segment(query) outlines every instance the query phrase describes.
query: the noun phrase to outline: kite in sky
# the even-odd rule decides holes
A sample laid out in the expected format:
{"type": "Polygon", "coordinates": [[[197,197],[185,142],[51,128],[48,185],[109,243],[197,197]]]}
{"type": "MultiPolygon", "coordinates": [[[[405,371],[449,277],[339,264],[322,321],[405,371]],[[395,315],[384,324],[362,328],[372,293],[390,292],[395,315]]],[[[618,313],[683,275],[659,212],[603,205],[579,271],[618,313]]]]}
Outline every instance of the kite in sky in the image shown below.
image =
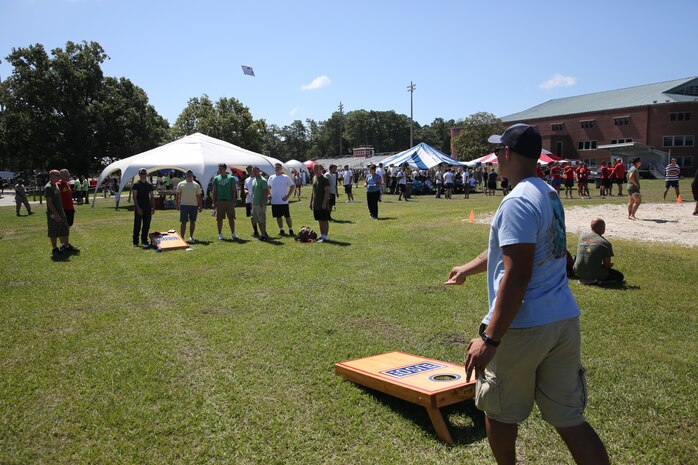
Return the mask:
{"type": "Polygon", "coordinates": [[[251,66],[241,65],[243,72],[246,75],[253,76],[253,77],[255,76],[253,68],[251,66]]]}

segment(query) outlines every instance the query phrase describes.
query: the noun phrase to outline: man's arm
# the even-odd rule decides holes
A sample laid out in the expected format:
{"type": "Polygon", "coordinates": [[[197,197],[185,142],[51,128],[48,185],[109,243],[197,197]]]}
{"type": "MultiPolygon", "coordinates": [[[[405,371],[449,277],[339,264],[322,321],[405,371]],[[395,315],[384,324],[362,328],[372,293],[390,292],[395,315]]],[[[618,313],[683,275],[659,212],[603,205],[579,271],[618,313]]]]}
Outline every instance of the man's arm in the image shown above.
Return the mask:
{"type": "Polygon", "coordinates": [[[176,210],[178,211],[180,210],[181,194],[181,190],[178,188],[175,195],[176,205],[176,210]]]}
{"type": "Polygon", "coordinates": [[[328,209],[328,203],[330,192],[330,188],[329,183],[325,186],[324,191],[324,195],[322,205],[322,209],[324,210],[328,209]]]}
{"type": "Polygon", "coordinates": [[[263,192],[263,194],[260,199],[260,206],[264,206],[266,203],[270,195],[270,191],[269,187],[266,187],[263,192]]]}
{"type": "Polygon", "coordinates": [[[154,195],[154,191],[152,188],[149,193],[150,199],[151,210],[151,214],[154,214],[155,208],[154,195]]]}
{"type": "MultiPolygon", "coordinates": [[[[497,294],[495,306],[487,328],[485,334],[488,338],[500,342],[519,310],[529,282],[531,278],[535,251],[535,244],[515,244],[502,247],[504,266],[504,273],[497,294]]],[[[470,380],[473,370],[478,377],[494,356],[497,348],[487,344],[479,337],[470,341],[465,362],[466,380],[470,380]]]]}
{"type": "Polygon", "coordinates": [[[45,195],[47,203],[47,207],[52,213],[53,218],[57,223],[61,223],[62,219],[58,211],[51,198],[45,195]]]}
{"type": "Polygon", "coordinates": [[[231,182],[231,199],[233,203],[233,205],[236,205],[237,201],[237,182],[231,182]]]}
{"type": "Polygon", "coordinates": [[[198,211],[199,209],[200,213],[203,209],[203,192],[200,188],[197,194],[198,211]]]}
{"type": "Polygon", "coordinates": [[[467,276],[478,274],[487,270],[488,256],[488,251],[486,248],[482,253],[468,263],[452,268],[447,279],[444,283],[446,285],[461,285],[465,281],[467,276]]]}
{"type": "Polygon", "coordinates": [[[286,196],[282,199],[285,201],[288,200],[292,196],[296,189],[295,184],[292,184],[289,188],[289,189],[286,196]]]}

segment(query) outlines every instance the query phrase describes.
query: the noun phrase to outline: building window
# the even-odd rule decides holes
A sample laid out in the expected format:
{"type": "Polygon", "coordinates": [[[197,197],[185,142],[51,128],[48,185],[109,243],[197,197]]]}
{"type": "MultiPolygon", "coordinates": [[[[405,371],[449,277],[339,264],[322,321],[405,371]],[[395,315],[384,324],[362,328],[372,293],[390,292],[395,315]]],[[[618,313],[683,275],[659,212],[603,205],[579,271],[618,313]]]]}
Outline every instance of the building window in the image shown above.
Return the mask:
{"type": "Polygon", "coordinates": [[[628,125],[630,120],[630,117],[628,116],[623,116],[625,117],[620,117],[614,118],[614,124],[618,126],[624,125],[628,125]]]}
{"type": "Polygon", "coordinates": [[[593,120],[586,120],[584,121],[580,121],[581,128],[587,129],[590,128],[594,128],[595,126],[595,121],[593,120]]]}
{"type": "Polygon", "coordinates": [[[556,124],[552,124],[552,130],[555,131],[562,131],[564,127],[564,123],[558,123],[556,124]]]}
{"type": "Polygon", "coordinates": [[[623,139],[612,139],[610,140],[610,144],[616,144],[631,143],[633,142],[632,138],[627,138],[623,139]]]}
{"type": "Polygon", "coordinates": [[[595,150],[597,147],[597,141],[593,140],[587,141],[579,141],[578,144],[578,150],[595,150]]]}
{"type": "Polygon", "coordinates": [[[662,141],[662,147],[694,147],[694,135],[681,135],[679,136],[663,136],[662,141]]]}
{"type": "Polygon", "coordinates": [[[689,112],[673,112],[675,113],[670,113],[670,121],[674,122],[675,121],[690,121],[691,113],[689,112]]]}

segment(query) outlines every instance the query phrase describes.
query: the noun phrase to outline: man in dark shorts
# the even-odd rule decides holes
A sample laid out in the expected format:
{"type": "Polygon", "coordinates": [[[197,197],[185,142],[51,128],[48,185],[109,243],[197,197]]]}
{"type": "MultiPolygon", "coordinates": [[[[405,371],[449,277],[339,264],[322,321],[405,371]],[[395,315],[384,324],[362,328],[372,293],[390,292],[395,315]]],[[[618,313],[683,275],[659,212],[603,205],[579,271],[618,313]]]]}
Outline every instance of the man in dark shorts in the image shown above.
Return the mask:
{"type": "Polygon", "coordinates": [[[605,196],[610,195],[610,191],[611,185],[610,181],[611,169],[607,166],[607,162],[603,161],[601,165],[600,171],[601,181],[601,186],[600,195],[605,196]]]}
{"type": "Polygon", "coordinates": [[[571,164],[567,164],[564,169],[564,178],[565,192],[566,198],[573,198],[572,190],[574,186],[574,176],[575,172],[574,168],[571,164]]]}
{"type": "Polygon", "coordinates": [[[344,167],[343,182],[345,193],[347,197],[347,203],[354,203],[354,198],[352,190],[352,183],[354,174],[347,164],[344,167]]]}
{"type": "Polygon", "coordinates": [[[270,191],[267,180],[261,175],[260,169],[255,165],[252,169],[252,182],[251,186],[252,198],[252,218],[259,227],[260,233],[257,240],[264,241],[262,242],[271,240],[267,233],[266,226],[266,209],[270,191]]]}
{"type": "Polygon", "coordinates": [[[554,162],[552,167],[550,169],[550,174],[551,180],[550,184],[555,190],[559,196],[559,191],[561,183],[561,175],[562,169],[558,162],[554,162]]]}
{"type": "Polygon", "coordinates": [[[316,242],[325,242],[328,238],[330,213],[329,208],[330,184],[329,180],[323,175],[323,166],[319,164],[315,164],[313,170],[315,175],[313,180],[312,191],[309,207],[313,212],[315,220],[319,222],[320,236],[316,242]]]}
{"type": "Polygon", "coordinates": [[[696,208],[693,209],[693,216],[698,216],[698,170],[696,170],[696,174],[693,175],[693,181],[691,184],[691,189],[693,192],[693,200],[695,200],[696,204],[696,208]]]}
{"type": "Polygon", "coordinates": [[[51,242],[52,248],[52,258],[58,259],[70,253],[79,253],[79,249],[73,246],[69,242],[69,228],[67,219],[62,205],[61,192],[56,185],[60,179],[60,172],[52,169],[49,173],[49,181],[44,188],[44,196],[46,200],[47,208],[47,220],[48,236],[51,242]],[[58,249],[58,240],[62,244],[58,249]]]}
{"type": "Polygon", "coordinates": [[[272,216],[276,218],[279,229],[279,235],[284,236],[285,232],[283,228],[283,218],[285,218],[289,231],[290,236],[295,236],[293,229],[292,221],[289,208],[289,200],[295,191],[295,184],[293,180],[283,172],[283,168],[281,163],[275,163],[275,174],[270,176],[268,180],[268,184],[271,191],[271,198],[272,216]]]}
{"type": "Polygon", "coordinates": [[[150,248],[149,237],[149,232],[152,216],[154,213],[154,187],[147,179],[147,171],[144,167],[138,170],[139,180],[133,184],[132,189],[135,209],[134,210],[134,222],[132,239],[134,248],[139,246],[139,234],[143,248],[150,248]]]}
{"type": "Polygon", "coordinates": [[[679,188],[679,184],[680,168],[677,164],[677,159],[672,158],[669,165],[666,166],[665,171],[665,189],[663,193],[663,198],[666,199],[666,196],[671,186],[675,189],[677,200],[680,195],[679,188]]]}
{"type": "Polygon", "coordinates": [[[625,180],[625,175],[626,169],[625,165],[621,161],[621,159],[616,159],[615,164],[612,170],[612,175],[613,181],[618,185],[618,191],[617,196],[622,196],[622,187],[625,180]]]}

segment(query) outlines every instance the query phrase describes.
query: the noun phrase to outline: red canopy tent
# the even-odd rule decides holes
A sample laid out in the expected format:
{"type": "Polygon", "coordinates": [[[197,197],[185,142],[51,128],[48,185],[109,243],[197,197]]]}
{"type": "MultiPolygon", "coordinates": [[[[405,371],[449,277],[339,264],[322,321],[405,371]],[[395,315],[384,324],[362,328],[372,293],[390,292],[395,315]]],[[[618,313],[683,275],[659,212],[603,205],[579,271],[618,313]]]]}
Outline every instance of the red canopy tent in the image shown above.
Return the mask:
{"type": "MultiPolygon", "coordinates": [[[[540,156],[538,161],[543,164],[547,164],[554,161],[560,161],[561,158],[544,149],[543,149],[540,156]]],[[[493,164],[497,164],[497,157],[493,152],[482,157],[470,161],[469,164],[477,163],[486,164],[488,163],[493,164]]]]}
{"type": "Polygon", "coordinates": [[[312,171],[314,166],[316,163],[316,162],[312,160],[308,160],[302,163],[308,168],[308,170],[312,171]]]}

